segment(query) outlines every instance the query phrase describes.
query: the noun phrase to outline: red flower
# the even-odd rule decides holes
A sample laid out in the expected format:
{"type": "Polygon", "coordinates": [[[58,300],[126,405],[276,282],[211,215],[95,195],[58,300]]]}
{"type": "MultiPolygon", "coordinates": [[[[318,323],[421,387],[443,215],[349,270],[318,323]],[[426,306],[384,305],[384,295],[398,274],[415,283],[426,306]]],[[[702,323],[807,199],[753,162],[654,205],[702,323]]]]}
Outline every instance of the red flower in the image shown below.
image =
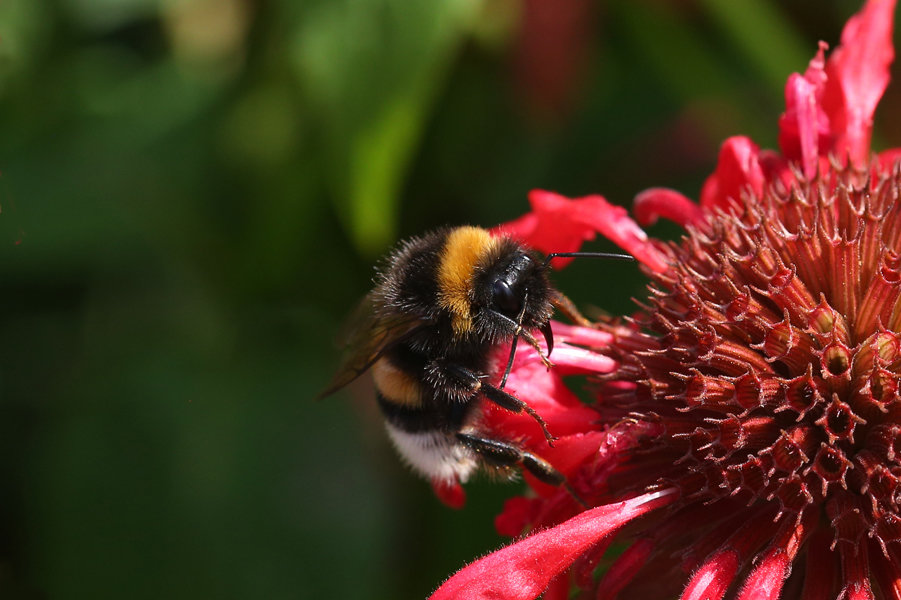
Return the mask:
{"type": "Polygon", "coordinates": [[[687,228],[679,244],[650,240],[624,212],[597,195],[571,201],[550,192],[531,193],[533,212],[498,229],[544,251],[571,251],[599,232],[636,256],[651,280],[651,295],[634,320],[598,322],[595,329],[554,324],[556,368],[547,372],[533,348],[517,353],[507,387],[536,409],[559,439],[550,449],[533,419],[498,409],[487,409],[484,425],[501,436],[514,437],[551,462],[592,509],[578,504],[569,493],[525,476],[534,494],[510,500],[496,522],[500,532],[527,536],[465,567],[441,586],[431,598],[568,598],[574,585],[600,598],[682,598],[717,599],[729,593],[738,598],[901,598],[901,196],[901,168],[895,164],[900,148],[873,155],[870,146],[873,113],[888,81],[895,0],[871,0],[845,27],[840,46],[827,56],[823,44],[804,74],[793,74],[786,85],[786,110],[779,122],[781,152],[761,151],[749,138],[732,137],[723,144],[716,169],[703,186],[698,205],[673,190],[650,189],[636,197],[635,215],[642,224],[663,216],[687,228]],[[563,375],[589,375],[596,381],[594,404],[584,404],[564,385],[563,375]],[[614,561],[603,556],[613,542],[626,548],[614,561]],[[594,574],[606,559],[600,579],[594,574]]]}

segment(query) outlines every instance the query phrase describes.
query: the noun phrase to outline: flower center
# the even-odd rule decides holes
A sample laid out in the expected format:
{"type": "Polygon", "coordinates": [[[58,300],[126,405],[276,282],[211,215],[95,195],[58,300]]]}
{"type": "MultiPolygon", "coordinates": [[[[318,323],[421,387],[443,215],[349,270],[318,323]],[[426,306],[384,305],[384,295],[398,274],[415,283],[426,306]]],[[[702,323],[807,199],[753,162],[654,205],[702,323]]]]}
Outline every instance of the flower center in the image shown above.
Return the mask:
{"type": "Polygon", "coordinates": [[[731,497],[753,504],[769,504],[780,518],[800,519],[806,510],[821,510],[834,526],[836,541],[858,542],[864,534],[877,538],[882,546],[901,537],[898,509],[901,495],[901,399],[898,392],[901,355],[901,170],[872,176],[845,169],[809,181],[797,176],[790,186],[780,185],[728,214],[713,215],[706,226],[669,247],[670,270],[654,277],[651,298],[633,327],[616,327],[617,339],[612,351],[622,366],[602,390],[604,421],[612,427],[643,427],[644,443],[620,481],[609,483],[629,489],[676,481],[685,497],[708,501],[731,497]],[[652,472],[646,466],[652,463],[662,465],[652,472]]]}

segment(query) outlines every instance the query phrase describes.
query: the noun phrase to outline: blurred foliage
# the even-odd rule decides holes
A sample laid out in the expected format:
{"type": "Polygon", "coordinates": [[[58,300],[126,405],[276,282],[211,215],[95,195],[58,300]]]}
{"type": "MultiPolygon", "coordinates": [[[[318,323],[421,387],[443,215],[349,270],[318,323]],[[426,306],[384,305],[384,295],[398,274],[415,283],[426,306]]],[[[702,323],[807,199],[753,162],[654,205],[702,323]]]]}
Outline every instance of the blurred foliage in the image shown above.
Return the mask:
{"type": "MultiPolygon", "coordinates": [[[[785,76],[806,66],[820,38],[835,42],[852,2],[560,0],[548,5],[539,0],[56,0],[6,0],[0,4],[0,329],[0,596],[30,598],[419,598],[466,561],[501,543],[491,524],[510,488],[480,481],[469,487],[469,509],[459,513],[441,507],[423,483],[404,471],[387,446],[367,381],[325,402],[312,401],[338,360],[330,341],[347,311],[368,288],[373,259],[397,238],[445,223],[496,224],[525,212],[527,190],[541,186],[574,196],[596,192],[621,205],[646,186],[668,185],[695,196],[725,136],[742,133],[773,147],[785,76]]],[[[582,305],[629,313],[644,284],[634,265],[575,264],[557,277],[560,287],[582,305]]],[[[880,113],[887,139],[899,140],[897,110],[887,100],[880,113]]],[[[672,238],[678,230],[661,223],[651,234],[672,238]]]]}

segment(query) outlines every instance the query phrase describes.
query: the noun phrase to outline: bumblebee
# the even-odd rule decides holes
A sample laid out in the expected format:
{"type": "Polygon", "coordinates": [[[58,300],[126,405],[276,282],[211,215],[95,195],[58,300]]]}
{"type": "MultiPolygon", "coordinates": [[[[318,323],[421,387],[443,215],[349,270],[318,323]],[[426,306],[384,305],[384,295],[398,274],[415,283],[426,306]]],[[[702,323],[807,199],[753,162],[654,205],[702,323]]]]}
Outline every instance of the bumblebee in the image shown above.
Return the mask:
{"type": "Polygon", "coordinates": [[[503,389],[513,361],[516,344],[520,338],[538,350],[547,367],[553,346],[550,319],[555,307],[577,321],[585,321],[547,279],[551,257],[592,255],[631,258],[600,253],[556,253],[543,259],[512,239],[475,227],[465,226],[438,230],[404,242],[390,254],[375,278],[375,285],[349,323],[348,356],[324,395],[331,394],[369,370],[374,378],[377,401],[385,419],[388,433],[405,462],[421,475],[438,482],[466,482],[481,465],[507,475],[520,466],[542,481],[554,485],[565,484],[564,476],[547,461],[509,441],[494,438],[479,430],[480,407],[485,400],[515,413],[528,413],[541,427],[550,445],[554,439],[540,415],[524,402],[503,389]],[[502,380],[497,386],[489,382],[490,354],[498,344],[512,340],[511,353],[502,380]],[[547,342],[546,356],[532,332],[539,331],[547,342]]]}

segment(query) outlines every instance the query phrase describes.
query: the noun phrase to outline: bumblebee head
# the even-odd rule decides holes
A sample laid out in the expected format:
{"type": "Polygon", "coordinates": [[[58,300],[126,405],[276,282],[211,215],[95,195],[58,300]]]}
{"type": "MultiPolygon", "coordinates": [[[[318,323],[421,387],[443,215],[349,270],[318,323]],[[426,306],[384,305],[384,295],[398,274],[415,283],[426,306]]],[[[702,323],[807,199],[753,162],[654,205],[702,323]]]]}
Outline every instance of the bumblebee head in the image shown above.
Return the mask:
{"type": "Polygon", "coordinates": [[[526,330],[545,329],[553,312],[551,300],[553,291],[547,276],[547,268],[543,260],[514,241],[502,238],[481,263],[473,279],[473,304],[480,327],[491,339],[508,338],[514,335],[519,327],[526,330]]]}
{"type": "Polygon", "coordinates": [[[474,306],[508,317],[527,330],[543,326],[551,316],[552,310],[550,299],[552,289],[547,276],[547,268],[541,259],[526,250],[514,241],[505,239],[500,242],[498,251],[477,274],[474,283],[474,306]]]}
{"type": "Polygon", "coordinates": [[[438,276],[440,305],[450,318],[454,340],[479,340],[488,344],[516,336],[521,329],[530,330],[547,328],[553,309],[551,301],[554,292],[548,280],[546,262],[514,240],[500,236],[494,236],[484,229],[461,226],[449,234],[442,253],[438,276]]]}

